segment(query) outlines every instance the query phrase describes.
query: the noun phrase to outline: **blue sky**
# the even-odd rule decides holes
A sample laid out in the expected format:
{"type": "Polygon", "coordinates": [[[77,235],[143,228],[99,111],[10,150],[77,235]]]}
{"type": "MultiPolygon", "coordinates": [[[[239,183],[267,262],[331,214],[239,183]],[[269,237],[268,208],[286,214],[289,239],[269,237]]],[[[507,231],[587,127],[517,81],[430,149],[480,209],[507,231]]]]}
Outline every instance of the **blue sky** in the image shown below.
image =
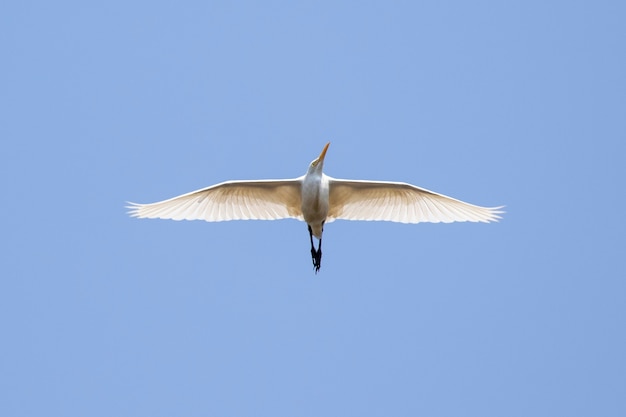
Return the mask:
{"type": "Polygon", "coordinates": [[[626,416],[624,201],[626,118],[626,6],[620,1],[400,2],[108,2],[104,3],[23,1],[2,5],[0,36],[2,51],[0,109],[2,216],[0,303],[0,415],[9,416],[607,416],[626,416]],[[405,181],[480,205],[506,205],[506,216],[497,224],[418,224],[336,222],[326,226],[322,270],[313,274],[306,225],[297,221],[205,223],[131,219],[125,214],[125,201],[153,202],[226,180],[297,177],[329,141],[325,172],[334,177],[405,181]]]}

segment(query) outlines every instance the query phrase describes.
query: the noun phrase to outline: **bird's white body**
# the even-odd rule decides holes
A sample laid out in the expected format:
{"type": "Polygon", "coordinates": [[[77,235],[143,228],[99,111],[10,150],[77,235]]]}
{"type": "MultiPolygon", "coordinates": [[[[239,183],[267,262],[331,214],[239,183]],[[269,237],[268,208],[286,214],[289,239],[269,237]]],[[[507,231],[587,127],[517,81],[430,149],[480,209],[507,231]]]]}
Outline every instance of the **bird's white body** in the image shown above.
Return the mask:
{"type": "Polygon", "coordinates": [[[322,173],[316,172],[310,172],[302,178],[301,182],[302,192],[301,191],[302,198],[301,209],[304,221],[311,227],[312,233],[316,238],[321,239],[322,235],[323,225],[328,216],[329,208],[329,180],[327,176],[322,173]]]}
{"type": "Polygon", "coordinates": [[[228,181],[163,201],[150,204],[140,204],[130,203],[129,212],[132,217],[183,220],[201,219],[207,221],[220,221],[254,219],[269,220],[287,218],[294,218],[305,221],[309,226],[311,235],[320,239],[320,246],[316,251],[311,240],[314,267],[318,270],[321,257],[321,241],[324,225],[337,219],[375,221],[388,221],[406,223],[437,222],[489,222],[499,220],[502,207],[480,207],[409,184],[398,182],[351,180],[336,179],[323,174],[324,158],[329,145],[327,144],[318,158],[312,161],[305,175],[296,179],[275,180],[228,181]]]}

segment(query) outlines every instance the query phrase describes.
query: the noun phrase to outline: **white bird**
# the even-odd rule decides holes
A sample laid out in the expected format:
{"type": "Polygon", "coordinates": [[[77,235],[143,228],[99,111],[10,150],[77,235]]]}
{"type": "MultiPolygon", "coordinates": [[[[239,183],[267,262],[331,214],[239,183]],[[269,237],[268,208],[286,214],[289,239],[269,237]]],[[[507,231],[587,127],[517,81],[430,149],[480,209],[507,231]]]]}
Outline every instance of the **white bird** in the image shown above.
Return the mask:
{"type": "Polygon", "coordinates": [[[330,143],[327,143],[318,157],[311,162],[306,175],[293,179],[270,180],[228,181],[162,201],[149,204],[138,204],[129,202],[129,213],[132,217],[183,220],[203,220],[211,222],[254,219],[259,220],[271,220],[287,218],[302,220],[307,223],[310,237],[312,262],[316,273],[320,270],[322,253],[321,246],[324,225],[337,219],[373,221],[388,221],[404,223],[438,222],[490,222],[499,220],[502,206],[489,208],[474,205],[403,182],[372,181],[336,179],[323,174],[324,159],[330,143]],[[316,250],[313,241],[313,235],[320,241],[316,250]]]}

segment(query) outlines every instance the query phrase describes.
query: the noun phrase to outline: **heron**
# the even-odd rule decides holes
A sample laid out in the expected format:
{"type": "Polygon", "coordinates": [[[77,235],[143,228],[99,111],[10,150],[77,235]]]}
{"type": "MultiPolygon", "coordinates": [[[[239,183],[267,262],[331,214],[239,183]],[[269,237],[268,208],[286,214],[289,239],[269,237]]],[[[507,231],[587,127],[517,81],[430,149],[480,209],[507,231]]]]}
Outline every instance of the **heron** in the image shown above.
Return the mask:
{"type": "Polygon", "coordinates": [[[322,236],[325,225],[335,220],[386,221],[405,223],[493,222],[500,220],[503,207],[483,207],[471,204],[404,182],[377,181],[342,179],[333,178],[323,173],[324,162],[330,143],[328,141],[317,158],[310,163],[306,174],[294,179],[235,180],[223,182],[162,201],[146,204],[128,203],[129,215],[138,218],[154,218],[178,220],[204,220],[210,222],[237,220],[270,220],[293,218],[306,222],[310,239],[312,264],[316,274],[320,270],[322,255],[322,236]],[[315,248],[314,236],[319,243],[315,248]]]}

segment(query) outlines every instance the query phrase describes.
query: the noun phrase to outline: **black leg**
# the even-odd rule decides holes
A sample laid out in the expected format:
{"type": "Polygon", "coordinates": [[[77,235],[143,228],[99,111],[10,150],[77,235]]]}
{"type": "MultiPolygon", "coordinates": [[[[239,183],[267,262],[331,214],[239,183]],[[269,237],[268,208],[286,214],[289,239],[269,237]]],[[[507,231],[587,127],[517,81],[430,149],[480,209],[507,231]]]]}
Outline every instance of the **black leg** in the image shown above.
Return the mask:
{"type": "MultiPolygon", "coordinates": [[[[316,258],[317,263],[316,270],[316,274],[318,272],[321,266],[322,250],[321,251],[322,243],[322,239],[320,235],[320,237],[317,251],[316,258]]],[[[323,227],[325,222],[322,222],[322,233],[323,231],[323,227]]]]}
{"type": "Polygon", "coordinates": [[[316,251],[314,246],[313,239],[312,230],[310,226],[308,226],[309,236],[310,234],[311,252],[312,260],[314,268],[317,268],[316,271],[319,269],[318,264],[316,260],[317,255],[317,251],[316,251]]]}
{"type": "Polygon", "coordinates": [[[318,272],[321,266],[321,238],[317,250],[315,249],[313,239],[312,230],[310,226],[308,226],[309,233],[310,237],[311,249],[311,253],[313,265],[316,273],[318,272]]]}
{"type": "Polygon", "coordinates": [[[316,259],[317,267],[316,265],[315,269],[316,274],[319,270],[321,266],[321,262],[322,252],[321,250],[322,240],[320,237],[318,247],[315,259],[316,259]]]}

